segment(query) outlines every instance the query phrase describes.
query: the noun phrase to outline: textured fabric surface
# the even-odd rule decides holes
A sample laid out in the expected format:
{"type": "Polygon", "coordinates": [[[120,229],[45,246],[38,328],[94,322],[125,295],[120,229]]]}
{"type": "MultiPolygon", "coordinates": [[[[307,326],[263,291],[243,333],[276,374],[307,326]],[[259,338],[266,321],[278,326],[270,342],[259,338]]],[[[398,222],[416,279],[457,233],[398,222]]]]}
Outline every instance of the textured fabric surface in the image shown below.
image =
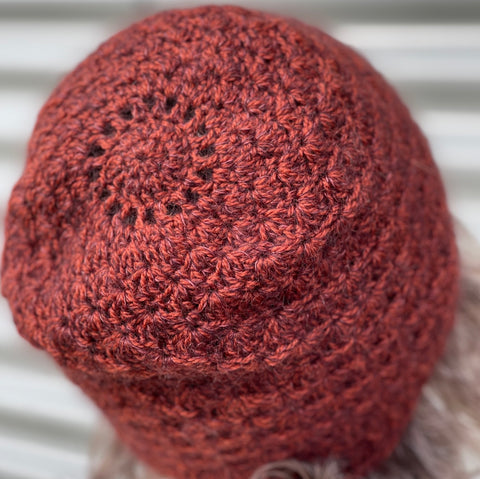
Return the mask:
{"type": "Polygon", "coordinates": [[[411,416],[421,388],[441,354],[453,322],[458,293],[457,249],[443,184],[424,137],[395,93],[362,57],[319,30],[294,20],[233,6],[164,11],[135,24],[104,43],[60,83],[42,109],[29,144],[26,167],[9,200],[2,268],[2,294],[8,299],[19,334],[54,357],[68,375],[105,412],[123,441],[153,469],[177,479],[244,478],[269,460],[337,457],[352,475],[363,474],[384,460],[397,444],[411,416]]]}

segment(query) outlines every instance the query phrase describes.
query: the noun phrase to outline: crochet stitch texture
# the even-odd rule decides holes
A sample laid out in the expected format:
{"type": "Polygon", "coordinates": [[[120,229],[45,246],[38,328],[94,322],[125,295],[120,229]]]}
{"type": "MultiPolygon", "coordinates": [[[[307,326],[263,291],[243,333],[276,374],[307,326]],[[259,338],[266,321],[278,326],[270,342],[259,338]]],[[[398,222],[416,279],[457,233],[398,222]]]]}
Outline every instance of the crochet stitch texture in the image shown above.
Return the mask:
{"type": "Polygon", "coordinates": [[[40,112],[29,146],[25,169],[9,200],[2,268],[2,293],[9,301],[18,331],[32,344],[47,351],[106,414],[124,442],[152,468],[175,479],[244,479],[265,462],[291,457],[307,460],[332,456],[343,459],[346,471],[360,476],[380,464],[393,450],[409,421],[421,388],[439,357],[453,323],[458,291],[457,250],[443,184],[425,139],[392,88],[361,56],[321,31],[292,19],[234,6],[207,6],[160,12],[111,37],[62,80],[40,112]]]}

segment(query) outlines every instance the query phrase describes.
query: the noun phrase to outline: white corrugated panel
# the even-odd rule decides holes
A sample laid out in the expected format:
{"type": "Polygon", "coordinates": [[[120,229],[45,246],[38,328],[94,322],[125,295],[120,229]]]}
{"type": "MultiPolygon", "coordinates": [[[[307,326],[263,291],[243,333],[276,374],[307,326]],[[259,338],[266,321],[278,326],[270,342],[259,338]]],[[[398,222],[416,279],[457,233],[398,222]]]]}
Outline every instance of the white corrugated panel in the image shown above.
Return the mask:
{"type": "MultiPolygon", "coordinates": [[[[480,2],[473,0],[298,0],[291,2],[273,0],[237,1],[236,4],[288,14],[322,26],[339,39],[359,50],[397,87],[429,139],[436,159],[444,176],[452,210],[480,240],[480,2]]],[[[3,218],[11,188],[22,172],[25,147],[39,109],[62,74],[72,68],[99,44],[117,30],[146,15],[160,9],[221,2],[204,1],[66,0],[0,0],[0,184],[1,246],[3,242],[3,218]]],[[[0,298],[0,479],[86,478],[88,441],[97,416],[96,409],[58,370],[44,354],[30,347],[16,332],[5,300],[0,298]]]]}

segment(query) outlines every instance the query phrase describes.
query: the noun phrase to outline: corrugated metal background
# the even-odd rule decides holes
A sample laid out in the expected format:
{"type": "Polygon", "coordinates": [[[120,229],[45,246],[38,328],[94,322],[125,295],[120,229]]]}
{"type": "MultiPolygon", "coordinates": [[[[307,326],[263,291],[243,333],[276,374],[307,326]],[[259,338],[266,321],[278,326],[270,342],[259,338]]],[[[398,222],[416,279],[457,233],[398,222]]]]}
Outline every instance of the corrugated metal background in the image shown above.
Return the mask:
{"type": "MultiPolygon", "coordinates": [[[[433,151],[446,183],[451,209],[480,240],[480,1],[470,0],[297,0],[291,2],[268,0],[246,1],[237,0],[236,4],[289,14],[322,27],[339,39],[357,48],[396,86],[430,140],[433,151]]],[[[0,1],[0,190],[1,248],[3,243],[3,219],[10,190],[22,171],[26,142],[31,132],[38,110],[62,75],[72,68],[102,41],[129,23],[157,10],[212,2],[110,0],[34,1],[16,0],[0,1]]],[[[88,442],[97,413],[93,406],[59,372],[44,354],[30,348],[16,333],[4,298],[0,302],[0,479],[73,479],[86,477],[88,442]]]]}

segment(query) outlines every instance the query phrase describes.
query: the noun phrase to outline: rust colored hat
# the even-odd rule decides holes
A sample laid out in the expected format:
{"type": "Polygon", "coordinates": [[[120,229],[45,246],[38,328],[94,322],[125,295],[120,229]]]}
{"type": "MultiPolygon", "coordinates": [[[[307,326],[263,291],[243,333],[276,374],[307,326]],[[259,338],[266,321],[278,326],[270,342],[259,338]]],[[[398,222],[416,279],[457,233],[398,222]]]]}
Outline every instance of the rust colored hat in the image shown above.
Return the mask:
{"type": "Polygon", "coordinates": [[[319,30],[292,19],[233,6],[208,6],[161,12],[135,24],[108,40],[62,80],[42,109],[29,144],[25,169],[12,193],[8,208],[1,284],[21,336],[53,356],[67,374],[104,412],[125,444],[156,471],[176,479],[244,479],[263,463],[288,458],[310,460],[332,456],[343,461],[347,473],[361,476],[384,461],[398,443],[412,415],[419,394],[441,354],[454,320],[458,288],[458,254],[444,187],[425,138],[392,88],[361,56],[319,30]]]}

